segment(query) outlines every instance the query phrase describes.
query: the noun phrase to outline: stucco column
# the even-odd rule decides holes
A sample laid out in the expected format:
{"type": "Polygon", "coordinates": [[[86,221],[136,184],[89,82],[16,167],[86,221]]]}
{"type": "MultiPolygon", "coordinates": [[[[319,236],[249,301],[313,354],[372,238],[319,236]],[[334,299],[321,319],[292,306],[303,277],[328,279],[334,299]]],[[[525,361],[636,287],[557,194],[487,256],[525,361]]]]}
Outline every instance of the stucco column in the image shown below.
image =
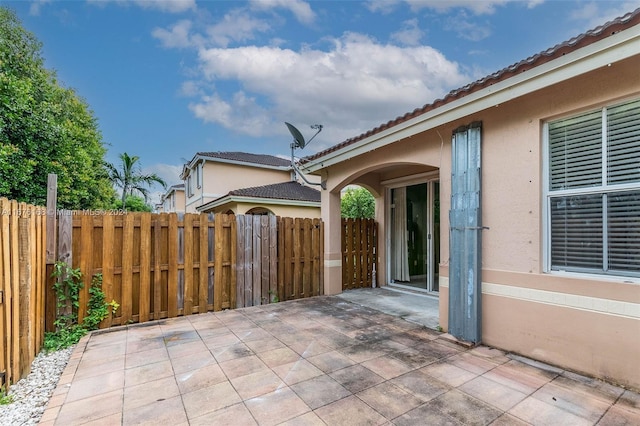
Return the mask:
{"type": "Polygon", "coordinates": [[[342,293],[342,271],[341,224],[340,195],[339,191],[335,193],[323,190],[321,194],[321,214],[324,225],[324,295],[331,295],[342,293]]]}

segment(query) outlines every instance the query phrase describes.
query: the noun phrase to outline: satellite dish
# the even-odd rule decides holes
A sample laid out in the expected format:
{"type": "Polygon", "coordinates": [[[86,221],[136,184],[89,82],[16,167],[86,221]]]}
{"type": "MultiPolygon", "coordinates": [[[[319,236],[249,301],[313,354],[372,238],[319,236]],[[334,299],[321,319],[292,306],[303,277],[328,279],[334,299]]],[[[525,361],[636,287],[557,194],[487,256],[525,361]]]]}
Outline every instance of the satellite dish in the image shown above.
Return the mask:
{"type": "Polygon", "coordinates": [[[302,149],[304,148],[306,144],[303,136],[299,130],[294,126],[291,124],[287,122],[285,122],[285,126],[286,125],[294,140],[295,146],[296,147],[302,149]]]}

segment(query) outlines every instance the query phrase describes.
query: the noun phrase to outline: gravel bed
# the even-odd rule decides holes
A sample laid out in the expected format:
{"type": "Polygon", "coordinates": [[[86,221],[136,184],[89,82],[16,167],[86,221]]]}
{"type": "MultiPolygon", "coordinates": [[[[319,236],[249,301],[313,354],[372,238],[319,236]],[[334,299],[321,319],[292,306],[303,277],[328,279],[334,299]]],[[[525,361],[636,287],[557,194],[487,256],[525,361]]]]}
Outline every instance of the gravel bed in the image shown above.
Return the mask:
{"type": "Polygon", "coordinates": [[[7,405],[0,405],[0,422],[3,426],[7,425],[37,425],[56,386],[63,371],[67,364],[74,347],[65,349],[50,353],[40,352],[32,363],[30,374],[10,387],[9,395],[13,397],[13,402],[7,405]]]}

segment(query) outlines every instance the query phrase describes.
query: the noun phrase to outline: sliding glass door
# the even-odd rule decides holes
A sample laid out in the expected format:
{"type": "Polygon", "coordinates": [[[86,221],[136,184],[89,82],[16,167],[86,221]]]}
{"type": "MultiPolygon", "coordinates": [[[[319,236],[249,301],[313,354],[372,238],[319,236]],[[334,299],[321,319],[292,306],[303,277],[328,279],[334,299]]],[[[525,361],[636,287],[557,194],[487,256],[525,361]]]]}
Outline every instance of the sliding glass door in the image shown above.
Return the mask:
{"type": "Polygon", "coordinates": [[[430,181],[412,185],[390,188],[390,210],[389,243],[390,247],[389,268],[390,274],[389,279],[391,283],[429,291],[438,291],[439,235],[439,181],[430,181]]]}

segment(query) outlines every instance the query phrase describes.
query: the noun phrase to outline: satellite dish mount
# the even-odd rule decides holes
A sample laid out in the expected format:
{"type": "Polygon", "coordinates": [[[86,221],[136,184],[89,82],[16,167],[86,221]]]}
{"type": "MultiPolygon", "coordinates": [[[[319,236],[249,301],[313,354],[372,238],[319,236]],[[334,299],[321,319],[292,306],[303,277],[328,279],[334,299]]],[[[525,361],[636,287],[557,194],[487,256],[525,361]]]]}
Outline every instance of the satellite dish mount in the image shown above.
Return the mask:
{"type": "Polygon", "coordinates": [[[291,145],[290,143],[291,151],[291,165],[296,175],[303,179],[307,184],[312,185],[319,185],[322,189],[326,189],[326,182],[316,183],[308,181],[304,175],[300,171],[296,166],[294,153],[296,148],[302,149],[312,141],[323,129],[323,125],[318,124],[310,125],[311,129],[317,130],[315,134],[307,141],[305,141],[304,137],[300,131],[296,127],[289,123],[285,121],[285,125],[286,125],[293,138],[291,145]]]}

